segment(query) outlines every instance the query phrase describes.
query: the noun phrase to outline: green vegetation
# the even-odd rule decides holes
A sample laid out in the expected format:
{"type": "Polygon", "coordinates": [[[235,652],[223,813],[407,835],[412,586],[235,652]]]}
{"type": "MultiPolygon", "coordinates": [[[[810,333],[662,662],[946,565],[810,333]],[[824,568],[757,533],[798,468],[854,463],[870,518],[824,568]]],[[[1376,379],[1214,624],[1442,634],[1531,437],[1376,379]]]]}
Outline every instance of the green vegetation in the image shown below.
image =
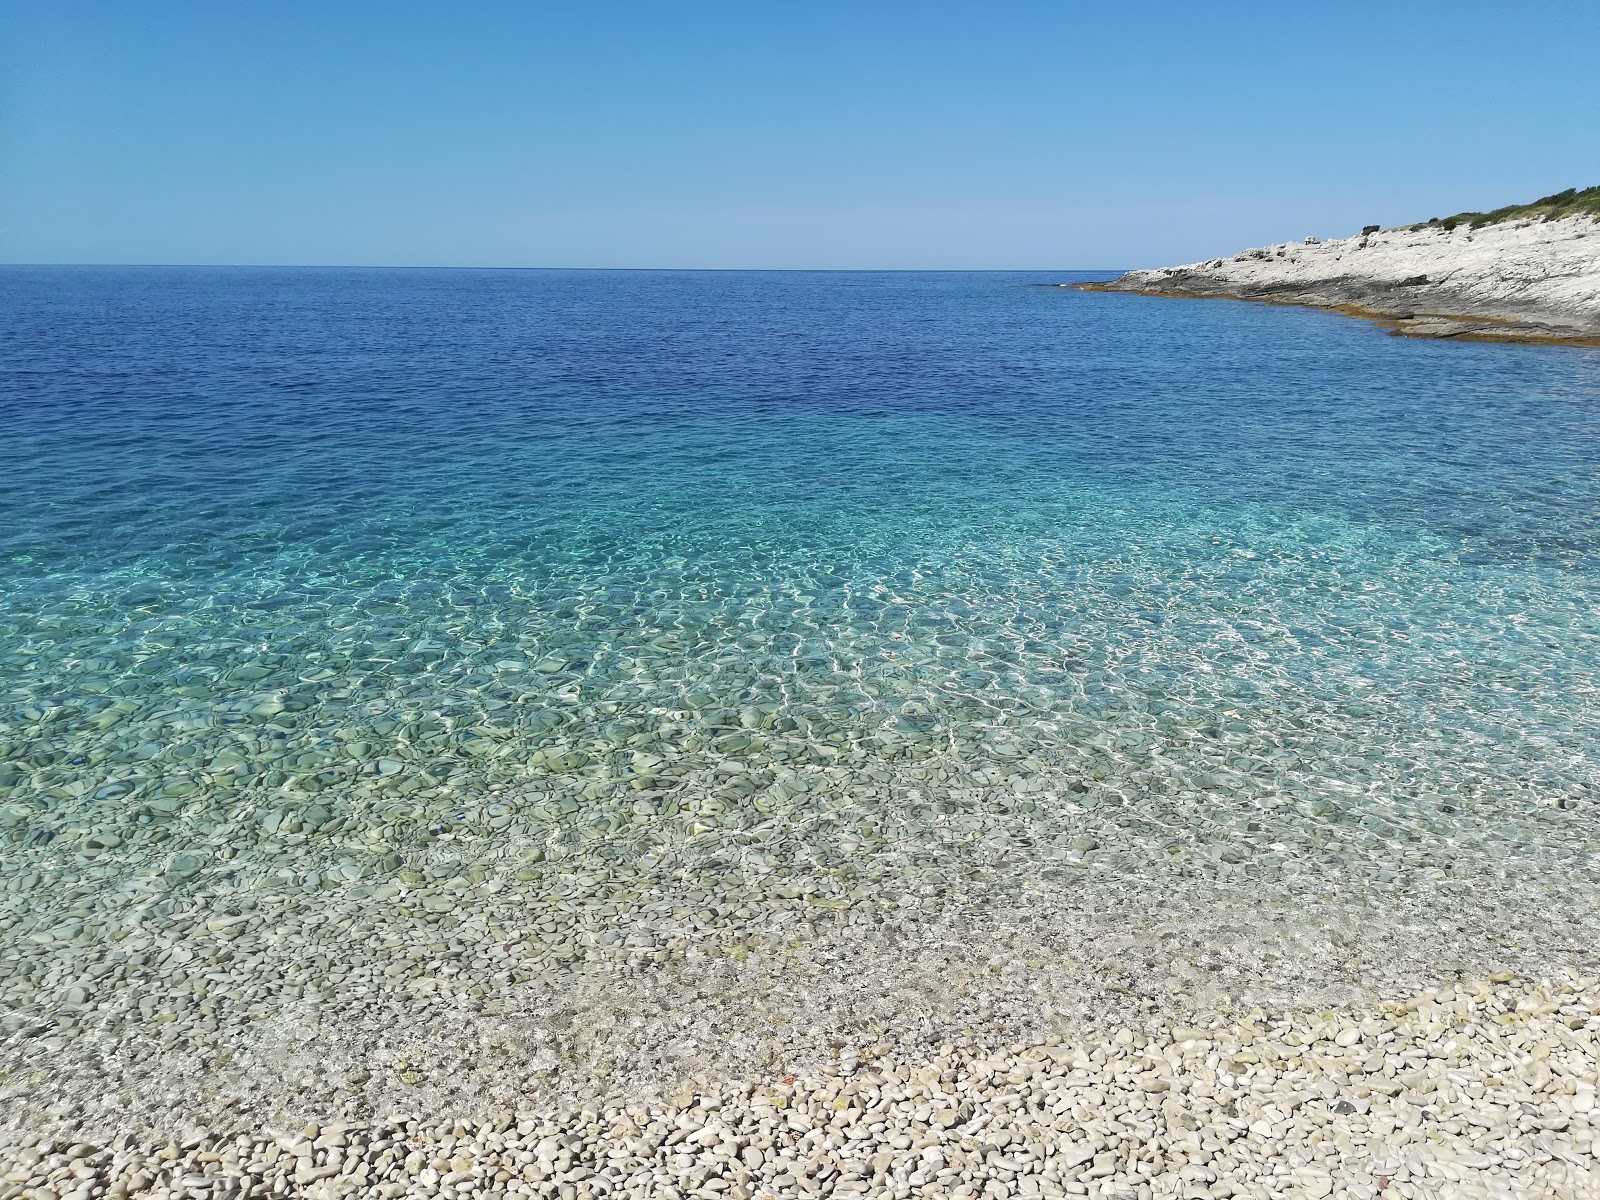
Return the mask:
{"type": "Polygon", "coordinates": [[[1487,225],[1513,220],[1530,219],[1554,220],[1569,216],[1586,215],[1600,218],[1600,186],[1581,189],[1570,188],[1526,204],[1505,206],[1489,212],[1464,212],[1442,219],[1436,217],[1411,227],[1417,229],[1434,227],[1449,230],[1464,224],[1474,229],[1487,225]]]}

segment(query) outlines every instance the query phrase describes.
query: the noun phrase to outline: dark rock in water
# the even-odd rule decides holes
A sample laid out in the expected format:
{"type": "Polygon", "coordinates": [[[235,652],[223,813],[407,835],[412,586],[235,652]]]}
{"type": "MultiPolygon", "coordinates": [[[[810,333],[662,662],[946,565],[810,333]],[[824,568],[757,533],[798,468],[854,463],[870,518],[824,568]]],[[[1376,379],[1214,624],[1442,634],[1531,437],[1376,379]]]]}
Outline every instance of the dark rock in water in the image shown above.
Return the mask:
{"type": "Polygon", "coordinates": [[[1363,227],[1362,232],[1363,236],[1374,234],[1381,231],[1381,225],[1368,225],[1363,227]]]}
{"type": "Polygon", "coordinates": [[[1429,283],[1429,277],[1424,274],[1409,277],[1401,280],[1395,285],[1399,287],[1409,287],[1425,285],[1429,283]]]}

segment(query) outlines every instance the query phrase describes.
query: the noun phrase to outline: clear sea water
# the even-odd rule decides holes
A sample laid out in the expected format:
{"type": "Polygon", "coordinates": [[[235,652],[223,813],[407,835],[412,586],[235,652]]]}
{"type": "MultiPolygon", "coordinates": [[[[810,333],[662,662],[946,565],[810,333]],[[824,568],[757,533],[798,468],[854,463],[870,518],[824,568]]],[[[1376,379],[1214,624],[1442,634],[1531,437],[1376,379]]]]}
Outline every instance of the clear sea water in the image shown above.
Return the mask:
{"type": "Polygon", "coordinates": [[[0,396],[6,469],[0,537],[0,1017],[18,1097],[46,1052],[57,1073],[31,1103],[72,1091],[111,1115],[164,1111],[234,1061],[236,1096],[407,1095],[432,1062],[438,1096],[487,1093],[566,1062],[686,1072],[723,1056],[741,1070],[851,1019],[870,1035],[948,997],[980,1021],[1020,995],[1037,1009],[1081,986],[1197,1004],[1249,995],[1248,982],[1429,981],[1449,955],[1480,965],[1590,954],[1600,750],[1600,352],[1402,340],[1324,312],[1073,292],[1070,273],[712,273],[389,270],[0,268],[0,396]],[[701,972],[754,955],[745,982],[712,985],[701,972]],[[560,1034],[557,1002],[584,1011],[593,1035],[560,1034]],[[987,933],[944,935],[941,915],[990,920],[987,933]],[[462,1031],[480,1040],[450,1056],[429,1041],[462,1031]],[[647,980],[689,968],[675,1000],[647,980]],[[270,1030],[309,1041],[287,1058],[270,1030]]]}
{"type": "MultiPolygon", "coordinates": [[[[958,783],[1035,796],[1029,811],[1120,813],[1103,840],[1002,855],[1018,872],[1140,843],[1224,871],[1302,852],[1382,875],[1412,859],[1449,871],[1452,847],[1497,845],[1570,863],[1594,852],[1600,704],[1600,353],[1408,341],[1320,312],[1072,292],[1069,274],[9,268],[0,273],[6,484],[0,543],[0,756],[13,868],[160,864],[178,879],[247,875],[255,845],[278,876],[376,887],[451,830],[477,831],[476,857],[651,863],[700,845],[709,865],[762,864],[759,831],[787,818],[807,770],[847,769],[934,801],[958,783]]],[[[916,846],[932,830],[894,800],[810,846],[816,864],[916,846]]]]}

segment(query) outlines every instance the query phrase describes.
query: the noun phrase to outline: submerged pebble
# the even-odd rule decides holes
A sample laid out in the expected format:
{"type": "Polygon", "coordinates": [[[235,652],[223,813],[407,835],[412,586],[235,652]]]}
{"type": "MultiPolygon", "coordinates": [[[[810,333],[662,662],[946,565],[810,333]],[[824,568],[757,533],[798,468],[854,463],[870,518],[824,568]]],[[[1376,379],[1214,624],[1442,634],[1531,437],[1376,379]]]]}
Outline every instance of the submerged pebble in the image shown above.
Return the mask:
{"type": "Polygon", "coordinates": [[[888,1044],[845,1045],[826,1069],[778,1079],[684,1080],[665,1098],[598,1096],[584,1104],[554,1109],[515,1105],[454,1114],[301,1117],[274,1125],[245,1118],[145,1139],[122,1135],[108,1141],[70,1129],[4,1141],[5,1181],[21,1195],[281,1194],[399,1196],[483,1191],[511,1195],[696,1195],[744,1198],[793,1194],[983,1197],[1156,1196],[1373,1200],[1386,1193],[1410,1198],[1591,1197],[1600,1178],[1600,1106],[1596,1099],[1600,993],[1594,980],[1547,986],[1477,984],[1441,989],[1369,1010],[1304,1016],[1256,1010],[1239,1020],[1105,1029],[1096,1036],[991,1044],[965,1037],[920,1056],[888,1044]]]}
{"type": "MultiPolygon", "coordinates": [[[[15,405],[0,628],[0,1120],[50,1142],[12,1188],[67,1196],[74,1144],[90,1185],[212,1193],[409,1186],[482,1192],[516,1177],[567,1200],[605,1171],[700,1195],[711,1181],[571,1115],[531,1118],[539,1138],[590,1138],[536,1180],[432,1121],[492,1099],[510,1111],[704,1079],[802,1078],[806,1109],[840,1077],[798,1159],[799,1130],[675,1152],[725,1162],[728,1189],[941,1194],[1170,1185],[1178,1194],[1228,1183],[1221,1141],[1129,1163],[1132,1135],[1087,1132],[1054,1173],[1021,1169],[1033,1144],[1004,1089],[985,1127],[972,1097],[1017,1073],[1040,1034],[1107,1019],[1239,1023],[1253,1006],[1335,1004],[1360,1039],[1287,1067],[1352,1104],[1382,1042],[1374,998],[1501,968],[1592,976],[1599,935],[1593,518],[1583,467],[1596,438],[1570,395],[1534,395],[1527,370],[1481,357],[1443,383],[1438,362],[1391,358],[1361,386],[1344,344],[1216,362],[1167,326],[1115,370],[1042,349],[1068,334],[1034,292],[981,280],[788,291],[722,278],[730,303],[651,278],[679,303],[617,306],[584,281],[510,281],[496,302],[439,276],[404,303],[363,276],[237,278],[242,304],[328,346],[311,378],[196,294],[153,273],[85,298],[66,286],[43,300],[24,370],[63,388],[59,403],[15,405]],[[889,1040],[900,1068],[940,1072],[891,1123],[833,1103],[880,1069],[889,1040]],[[297,1106],[346,1142],[250,1141],[273,1114],[297,1106]],[[150,335],[101,346],[104,370],[81,371],[82,339],[109,338],[130,295],[150,335]],[[174,1152],[152,1165],[115,1137],[165,1126],[174,1152]],[[740,360],[744,345],[804,347],[805,370],[740,360]],[[987,1068],[935,1052],[944,1036],[1006,1059],[987,1068]],[[900,343],[933,322],[961,355],[900,343]],[[1014,1138],[983,1150],[981,1185],[972,1145],[991,1126],[1014,1138]],[[1564,414],[1528,438],[1530,413],[1564,414]],[[1187,347],[1165,367],[1149,346],[1187,347]],[[1264,374],[1240,389],[1239,360],[1264,374]]],[[[1142,1069],[1060,1085],[1116,1094],[1105,1118],[1152,1124],[1180,1073],[1142,1069]]],[[[1505,1178],[1546,1180],[1574,1147],[1542,1124],[1505,1178]]],[[[1278,1085],[1217,1055],[1185,1095],[1278,1085]]],[[[1505,1066],[1447,1084],[1481,1107],[1525,1065],[1503,1037],[1505,1066]]],[[[1502,1028],[1497,1011],[1482,1030],[1440,1023],[1404,1065],[1502,1028]]],[[[1262,1147],[1250,1151],[1310,1195],[1323,1176],[1262,1147]]],[[[1527,1084],[1529,1120],[1586,1093],[1537,1090],[1527,1084]]],[[[1354,1138],[1357,1117],[1304,1099],[1281,1120],[1314,1110],[1354,1138]]],[[[1559,1031],[1538,1060],[1583,1079],[1559,1031]]]]}

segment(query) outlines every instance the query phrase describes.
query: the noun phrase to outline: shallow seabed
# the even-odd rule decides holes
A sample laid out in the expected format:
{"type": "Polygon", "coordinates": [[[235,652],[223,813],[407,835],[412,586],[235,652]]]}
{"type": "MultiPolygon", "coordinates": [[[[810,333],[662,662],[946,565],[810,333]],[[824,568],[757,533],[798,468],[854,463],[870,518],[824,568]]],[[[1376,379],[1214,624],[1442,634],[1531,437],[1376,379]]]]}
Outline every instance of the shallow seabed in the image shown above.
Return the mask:
{"type": "Polygon", "coordinates": [[[1350,1003],[1467,974],[1595,972],[1600,730],[1600,352],[1402,342],[1329,315],[1226,304],[1193,306],[1028,286],[1072,275],[8,269],[0,272],[9,468],[0,583],[0,971],[5,1106],[19,1124],[114,1129],[260,1116],[488,1109],[816,1063],[858,1044],[923,1046],[1275,1005],[1350,1003]]]}

